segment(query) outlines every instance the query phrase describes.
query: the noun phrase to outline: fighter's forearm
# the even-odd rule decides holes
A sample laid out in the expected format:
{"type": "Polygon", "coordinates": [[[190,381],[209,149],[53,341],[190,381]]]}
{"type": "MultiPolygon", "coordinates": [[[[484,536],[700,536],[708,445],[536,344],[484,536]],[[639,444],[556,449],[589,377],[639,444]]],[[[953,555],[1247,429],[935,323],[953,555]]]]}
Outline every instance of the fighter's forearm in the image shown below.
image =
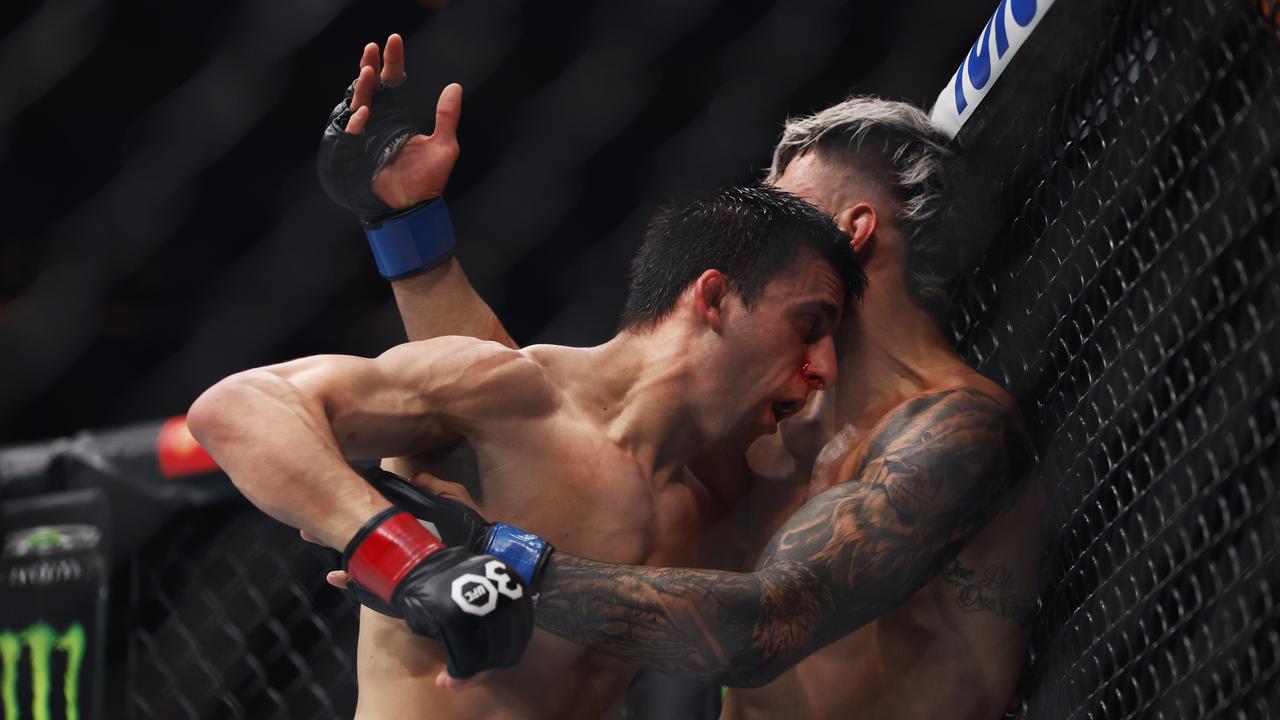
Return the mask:
{"type": "Polygon", "coordinates": [[[770,593],[771,580],[766,574],[610,565],[557,553],[551,557],[542,585],[535,618],[540,627],[597,651],[670,674],[735,686],[759,686],[769,681],[800,658],[779,653],[780,648],[759,641],[756,630],[767,615],[765,599],[770,593]]]}
{"type": "Polygon", "coordinates": [[[495,341],[513,348],[517,346],[493,311],[470,284],[457,259],[453,258],[439,267],[424,273],[392,282],[392,287],[408,338],[412,340],[422,340],[442,336],[457,335],[495,341]]]}
{"type": "Polygon", "coordinates": [[[323,404],[299,390],[283,378],[265,369],[236,374],[209,389],[191,406],[187,422],[193,434],[250,502],[276,519],[311,533],[332,547],[340,549],[371,515],[390,505],[350,468],[327,420],[323,404]]]}
{"type": "Polygon", "coordinates": [[[767,683],[813,651],[877,617],[913,593],[932,575],[937,544],[890,529],[877,530],[869,522],[850,536],[836,529],[846,513],[865,522],[879,510],[877,499],[854,483],[847,483],[812,501],[785,525],[754,573],[738,573],[691,569],[609,565],[560,554],[553,555],[541,585],[536,622],[545,629],[606,654],[668,673],[734,686],[756,687],[767,683]]]}

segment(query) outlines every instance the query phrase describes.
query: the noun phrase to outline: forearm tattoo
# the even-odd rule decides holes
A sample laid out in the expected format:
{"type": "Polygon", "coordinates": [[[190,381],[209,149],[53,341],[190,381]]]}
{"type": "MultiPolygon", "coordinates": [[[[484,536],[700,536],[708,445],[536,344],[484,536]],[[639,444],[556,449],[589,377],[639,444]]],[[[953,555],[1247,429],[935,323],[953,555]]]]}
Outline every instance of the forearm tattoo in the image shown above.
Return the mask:
{"type": "Polygon", "coordinates": [[[810,653],[861,626],[903,601],[939,572],[980,529],[1018,497],[1032,453],[1014,415],[990,397],[971,389],[957,389],[924,396],[903,405],[881,424],[855,477],[809,500],[773,537],[752,573],[610,565],[555,553],[543,580],[536,619],[543,628],[603,653],[669,673],[739,686],[756,686],[766,683],[810,653]]]}

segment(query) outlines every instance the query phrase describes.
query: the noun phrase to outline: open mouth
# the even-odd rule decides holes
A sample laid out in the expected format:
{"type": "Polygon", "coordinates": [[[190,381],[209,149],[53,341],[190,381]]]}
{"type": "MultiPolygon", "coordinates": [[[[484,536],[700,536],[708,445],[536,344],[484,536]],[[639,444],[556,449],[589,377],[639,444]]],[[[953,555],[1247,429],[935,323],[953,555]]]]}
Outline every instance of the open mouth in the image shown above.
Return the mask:
{"type": "Polygon", "coordinates": [[[775,421],[780,422],[800,411],[804,403],[799,401],[779,401],[772,404],[772,411],[775,421]]]}

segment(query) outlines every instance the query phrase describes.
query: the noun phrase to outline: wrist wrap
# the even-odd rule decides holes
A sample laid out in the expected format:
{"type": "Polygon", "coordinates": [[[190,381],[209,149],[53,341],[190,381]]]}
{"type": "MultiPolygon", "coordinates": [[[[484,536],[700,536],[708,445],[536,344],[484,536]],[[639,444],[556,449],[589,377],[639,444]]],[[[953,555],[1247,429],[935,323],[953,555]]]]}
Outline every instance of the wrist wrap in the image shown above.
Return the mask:
{"type": "Polygon", "coordinates": [[[517,573],[532,590],[536,593],[536,581],[540,576],[545,552],[549,546],[543,538],[510,525],[500,522],[493,525],[481,553],[494,556],[501,560],[517,573]]]}
{"type": "Polygon", "coordinates": [[[449,214],[443,198],[436,198],[373,221],[365,222],[364,227],[380,273],[384,278],[395,279],[436,267],[452,257],[455,246],[454,233],[449,214]]]}
{"type": "Polygon", "coordinates": [[[348,544],[344,554],[344,566],[350,575],[359,585],[385,602],[390,603],[392,593],[400,581],[424,559],[445,547],[437,537],[424,528],[412,514],[393,507],[379,513],[369,520],[348,544]]]}

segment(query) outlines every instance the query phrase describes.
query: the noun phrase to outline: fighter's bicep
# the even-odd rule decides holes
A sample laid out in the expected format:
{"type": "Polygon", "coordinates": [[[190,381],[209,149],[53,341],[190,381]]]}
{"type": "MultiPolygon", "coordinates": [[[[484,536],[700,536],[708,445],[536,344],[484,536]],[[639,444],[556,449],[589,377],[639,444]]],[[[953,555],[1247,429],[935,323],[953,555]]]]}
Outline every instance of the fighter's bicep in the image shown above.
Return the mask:
{"type": "Polygon", "coordinates": [[[316,403],[337,442],[348,457],[379,457],[385,454],[406,454],[426,451],[446,441],[452,433],[442,415],[408,378],[399,375],[382,360],[347,356],[315,356],[265,368],[282,377],[305,397],[316,403]]]}
{"type": "Polygon", "coordinates": [[[545,411],[558,397],[543,367],[524,352],[493,342],[464,337],[443,337],[401,345],[388,351],[377,359],[390,373],[415,386],[418,393],[460,423],[478,420],[486,421],[494,417],[524,416],[545,411]]]}
{"type": "Polygon", "coordinates": [[[893,520],[904,530],[929,541],[967,540],[1013,501],[1026,483],[1031,450],[1017,418],[1009,409],[983,393],[966,387],[919,397],[881,425],[853,479],[880,492],[893,520]]]}

